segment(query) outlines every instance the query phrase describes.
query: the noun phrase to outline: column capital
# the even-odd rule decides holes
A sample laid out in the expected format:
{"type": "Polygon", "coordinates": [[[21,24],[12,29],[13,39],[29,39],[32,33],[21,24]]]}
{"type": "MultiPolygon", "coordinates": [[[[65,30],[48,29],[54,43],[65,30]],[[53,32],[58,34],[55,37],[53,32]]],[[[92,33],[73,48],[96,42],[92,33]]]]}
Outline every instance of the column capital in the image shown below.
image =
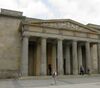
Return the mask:
{"type": "Polygon", "coordinates": [[[72,42],[77,42],[77,40],[72,40],[72,42]]]}
{"type": "Polygon", "coordinates": [[[65,39],[61,38],[56,39],[59,40],[63,41],[65,39]]]}
{"type": "Polygon", "coordinates": [[[41,37],[41,39],[47,39],[47,37],[41,37]]]}
{"type": "Polygon", "coordinates": [[[90,43],[90,41],[86,41],[86,43],[90,43]]]}
{"type": "Polygon", "coordinates": [[[29,38],[31,36],[26,35],[22,35],[22,38],[29,38]]]}
{"type": "Polygon", "coordinates": [[[30,36],[27,32],[23,32],[22,35],[22,37],[30,37],[30,36]]]}

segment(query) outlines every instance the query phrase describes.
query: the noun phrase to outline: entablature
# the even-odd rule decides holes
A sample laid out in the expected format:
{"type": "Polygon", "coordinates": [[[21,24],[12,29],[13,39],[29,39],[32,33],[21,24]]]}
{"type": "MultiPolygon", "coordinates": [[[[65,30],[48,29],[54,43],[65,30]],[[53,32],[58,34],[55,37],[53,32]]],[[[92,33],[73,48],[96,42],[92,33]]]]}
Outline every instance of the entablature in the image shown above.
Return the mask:
{"type": "Polygon", "coordinates": [[[94,32],[85,32],[77,30],[72,30],[60,28],[56,28],[46,27],[35,25],[26,25],[28,24],[24,25],[23,31],[28,31],[34,33],[43,33],[47,34],[60,35],[68,36],[79,37],[88,38],[99,39],[99,34],[94,32]]]}

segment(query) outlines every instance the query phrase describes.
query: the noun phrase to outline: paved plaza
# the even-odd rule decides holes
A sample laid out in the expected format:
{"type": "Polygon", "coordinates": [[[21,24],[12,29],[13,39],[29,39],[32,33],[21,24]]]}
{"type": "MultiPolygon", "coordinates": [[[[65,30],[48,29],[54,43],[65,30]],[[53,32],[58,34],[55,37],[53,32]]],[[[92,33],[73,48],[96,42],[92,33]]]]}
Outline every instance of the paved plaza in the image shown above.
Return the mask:
{"type": "Polygon", "coordinates": [[[56,86],[54,83],[54,79],[53,81],[52,77],[44,77],[38,78],[38,77],[36,78],[32,77],[16,79],[1,79],[0,82],[0,88],[100,88],[100,76],[75,76],[77,77],[73,76],[74,77],[70,76],[65,76],[61,77],[58,77],[56,80],[56,86]]]}

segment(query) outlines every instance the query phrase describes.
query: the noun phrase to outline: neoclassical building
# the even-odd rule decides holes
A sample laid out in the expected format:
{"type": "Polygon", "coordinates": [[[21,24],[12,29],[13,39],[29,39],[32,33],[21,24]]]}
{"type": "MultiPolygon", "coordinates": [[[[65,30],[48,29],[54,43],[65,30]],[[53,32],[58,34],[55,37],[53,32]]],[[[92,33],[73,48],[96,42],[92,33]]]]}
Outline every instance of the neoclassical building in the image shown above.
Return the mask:
{"type": "Polygon", "coordinates": [[[87,69],[89,69],[91,74],[99,74],[100,72],[100,27],[99,25],[89,24],[85,25],[70,19],[60,19],[46,20],[30,18],[26,17],[22,15],[22,12],[14,11],[3,9],[1,9],[0,14],[0,77],[6,77],[25,76],[48,76],[52,74],[52,72],[56,71],[59,75],[78,75],[80,72],[80,67],[83,66],[85,71],[85,73],[87,73],[87,69]]]}

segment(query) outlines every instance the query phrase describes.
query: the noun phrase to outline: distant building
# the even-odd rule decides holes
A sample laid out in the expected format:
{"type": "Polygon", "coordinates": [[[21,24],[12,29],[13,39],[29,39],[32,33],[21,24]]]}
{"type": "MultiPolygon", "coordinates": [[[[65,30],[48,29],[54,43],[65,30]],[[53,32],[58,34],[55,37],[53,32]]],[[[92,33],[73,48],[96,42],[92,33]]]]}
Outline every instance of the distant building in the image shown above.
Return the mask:
{"type": "Polygon", "coordinates": [[[23,16],[22,17],[22,12],[14,11],[3,9],[1,9],[0,16],[0,77],[4,78],[9,77],[26,76],[37,76],[50,75],[55,71],[56,71],[58,75],[68,75],[72,74],[73,75],[77,75],[79,74],[80,66],[83,66],[85,70],[85,73],[87,73],[87,69],[89,69],[91,74],[98,73],[100,73],[100,26],[98,25],[91,24],[85,25],[69,19],[62,19],[46,20],[30,18],[23,16]]]}

